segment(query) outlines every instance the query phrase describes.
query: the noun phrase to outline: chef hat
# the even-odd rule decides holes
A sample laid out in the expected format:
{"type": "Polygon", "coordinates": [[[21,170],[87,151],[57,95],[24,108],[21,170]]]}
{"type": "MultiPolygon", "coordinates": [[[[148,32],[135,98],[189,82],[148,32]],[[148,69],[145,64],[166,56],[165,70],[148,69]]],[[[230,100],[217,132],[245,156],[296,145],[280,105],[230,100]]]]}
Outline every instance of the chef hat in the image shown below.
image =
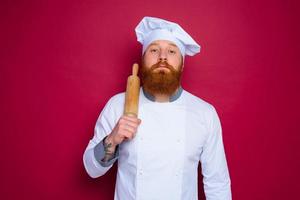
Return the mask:
{"type": "Polygon", "coordinates": [[[158,40],[167,40],[175,43],[179,49],[182,55],[183,56],[187,55],[192,56],[200,52],[200,45],[197,44],[190,35],[181,28],[178,24],[158,18],[150,17],[144,17],[135,29],[136,35],[137,35],[137,39],[143,46],[143,54],[147,48],[153,41],[158,40]]]}

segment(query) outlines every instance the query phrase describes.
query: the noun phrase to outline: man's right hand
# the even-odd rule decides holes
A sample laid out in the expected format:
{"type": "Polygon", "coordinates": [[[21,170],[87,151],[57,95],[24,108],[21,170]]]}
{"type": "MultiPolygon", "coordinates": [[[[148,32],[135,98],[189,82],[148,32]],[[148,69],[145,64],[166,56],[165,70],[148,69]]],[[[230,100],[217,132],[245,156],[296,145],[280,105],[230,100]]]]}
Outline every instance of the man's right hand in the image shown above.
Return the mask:
{"type": "Polygon", "coordinates": [[[124,115],[122,115],[115,126],[111,133],[107,136],[104,142],[105,149],[106,155],[106,159],[105,160],[109,159],[114,153],[117,145],[121,144],[124,140],[129,140],[133,139],[137,131],[137,129],[141,122],[141,120],[136,117],[124,115]]]}

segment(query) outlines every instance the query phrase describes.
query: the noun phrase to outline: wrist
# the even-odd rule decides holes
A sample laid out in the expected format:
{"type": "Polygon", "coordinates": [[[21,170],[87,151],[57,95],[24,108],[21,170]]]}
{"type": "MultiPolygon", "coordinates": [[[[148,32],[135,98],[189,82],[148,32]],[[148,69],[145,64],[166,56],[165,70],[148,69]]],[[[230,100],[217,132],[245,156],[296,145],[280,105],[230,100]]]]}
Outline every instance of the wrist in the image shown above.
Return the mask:
{"type": "Polygon", "coordinates": [[[111,135],[109,135],[105,138],[104,142],[106,145],[110,144],[110,147],[114,149],[116,149],[114,148],[118,145],[114,142],[113,135],[109,134],[111,135]]]}

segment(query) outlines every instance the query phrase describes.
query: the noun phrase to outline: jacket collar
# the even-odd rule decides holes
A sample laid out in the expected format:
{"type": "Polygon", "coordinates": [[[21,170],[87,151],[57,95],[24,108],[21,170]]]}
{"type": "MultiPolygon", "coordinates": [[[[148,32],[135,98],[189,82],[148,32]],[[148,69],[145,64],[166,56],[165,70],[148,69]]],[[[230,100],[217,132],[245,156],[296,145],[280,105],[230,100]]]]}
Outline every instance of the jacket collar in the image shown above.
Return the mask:
{"type": "MultiPolygon", "coordinates": [[[[171,96],[170,95],[169,102],[172,102],[178,99],[181,95],[183,91],[182,87],[180,85],[176,93],[171,96]]],[[[142,86],[143,92],[144,94],[147,99],[151,101],[155,102],[155,97],[149,93],[146,92],[142,86]]]]}

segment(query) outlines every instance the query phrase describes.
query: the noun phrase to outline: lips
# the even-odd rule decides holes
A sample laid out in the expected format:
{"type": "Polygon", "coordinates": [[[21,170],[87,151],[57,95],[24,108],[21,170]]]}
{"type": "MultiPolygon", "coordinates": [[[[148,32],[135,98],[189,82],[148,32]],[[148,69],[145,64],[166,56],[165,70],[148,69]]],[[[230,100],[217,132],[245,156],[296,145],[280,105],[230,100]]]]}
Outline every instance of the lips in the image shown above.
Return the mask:
{"type": "Polygon", "coordinates": [[[170,69],[165,65],[163,66],[158,66],[158,68],[165,68],[170,69]]]}
{"type": "Polygon", "coordinates": [[[154,69],[154,71],[158,71],[163,70],[163,71],[167,70],[170,71],[169,67],[167,66],[158,66],[158,67],[154,69]]]}
{"type": "Polygon", "coordinates": [[[159,64],[158,67],[166,67],[168,65],[166,64],[159,64]]]}
{"type": "Polygon", "coordinates": [[[151,67],[150,71],[156,72],[158,71],[162,72],[163,71],[168,72],[166,71],[171,71],[173,70],[172,66],[171,66],[166,62],[159,62],[157,63],[151,67]]]}
{"type": "Polygon", "coordinates": [[[166,69],[170,70],[169,67],[165,66],[160,66],[162,67],[158,67],[158,69],[166,69]]]}
{"type": "Polygon", "coordinates": [[[163,69],[164,68],[169,69],[169,66],[166,64],[159,64],[156,69],[163,69]]]}

